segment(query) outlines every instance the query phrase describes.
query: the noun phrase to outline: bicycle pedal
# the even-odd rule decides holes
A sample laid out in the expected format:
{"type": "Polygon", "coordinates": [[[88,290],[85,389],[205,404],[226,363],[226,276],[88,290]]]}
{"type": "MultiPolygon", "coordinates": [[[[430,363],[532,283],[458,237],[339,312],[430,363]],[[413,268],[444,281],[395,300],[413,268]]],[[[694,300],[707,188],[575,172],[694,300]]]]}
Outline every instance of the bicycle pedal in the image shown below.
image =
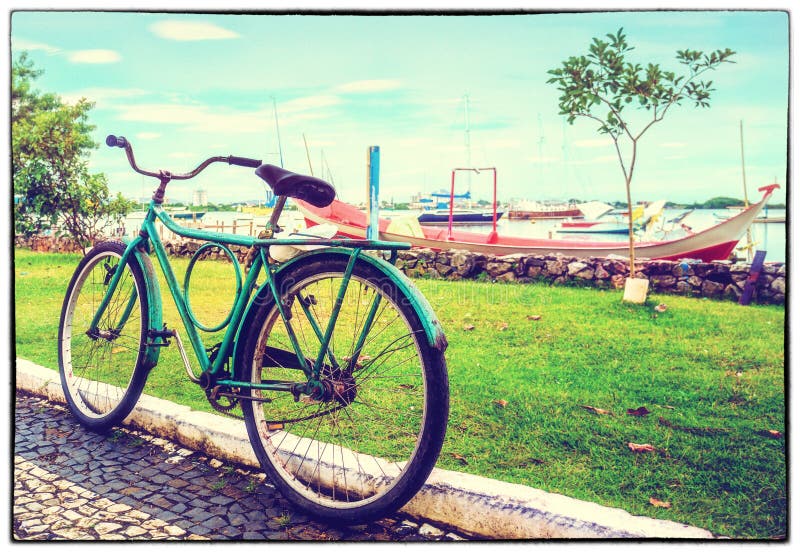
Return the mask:
{"type": "Polygon", "coordinates": [[[146,346],[153,347],[166,347],[171,345],[168,339],[176,337],[176,331],[167,329],[165,324],[164,329],[158,330],[154,329],[148,330],[147,336],[149,340],[146,346]]]}

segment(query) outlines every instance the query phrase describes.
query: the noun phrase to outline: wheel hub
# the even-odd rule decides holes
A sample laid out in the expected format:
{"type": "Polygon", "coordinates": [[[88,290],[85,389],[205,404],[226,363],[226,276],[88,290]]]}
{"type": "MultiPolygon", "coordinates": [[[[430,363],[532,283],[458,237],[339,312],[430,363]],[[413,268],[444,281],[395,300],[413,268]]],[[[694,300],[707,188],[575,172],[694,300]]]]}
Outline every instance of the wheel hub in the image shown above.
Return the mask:
{"type": "Polygon", "coordinates": [[[355,379],[350,375],[340,377],[339,379],[326,380],[324,383],[327,389],[331,391],[330,395],[331,399],[337,402],[342,406],[346,406],[352,403],[355,399],[357,395],[357,389],[355,379]]]}

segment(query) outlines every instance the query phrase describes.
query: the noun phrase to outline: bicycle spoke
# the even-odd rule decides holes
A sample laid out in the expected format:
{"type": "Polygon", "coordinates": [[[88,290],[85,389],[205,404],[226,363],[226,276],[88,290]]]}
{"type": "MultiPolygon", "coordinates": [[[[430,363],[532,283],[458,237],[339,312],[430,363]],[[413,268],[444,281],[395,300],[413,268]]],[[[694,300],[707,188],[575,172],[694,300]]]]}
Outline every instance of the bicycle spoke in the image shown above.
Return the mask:
{"type": "Polygon", "coordinates": [[[84,424],[107,427],[122,419],[133,404],[127,405],[118,410],[126,398],[137,398],[144,381],[134,383],[134,378],[144,346],[145,323],[142,299],[137,290],[144,278],[133,273],[130,265],[126,264],[94,330],[89,327],[108,290],[109,277],[119,265],[125,246],[121,243],[102,243],[81,262],[67,294],[67,302],[60,326],[61,341],[59,355],[61,369],[64,375],[65,394],[71,409],[84,424]]]}
{"type": "MultiPolygon", "coordinates": [[[[365,513],[404,501],[421,482],[413,473],[423,466],[424,476],[430,471],[433,458],[425,451],[440,448],[441,438],[425,438],[440,427],[426,425],[426,417],[438,410],[426,410],[428,399],[427,378],[431,371],[422,354],[428,340],[420,326],[409,324],[410,302],[398,297],[393,285],[382,280],[379,272],[366,264],[351,266],[343,258],[335,273],[298,267],[286,294],[295,296],[292,318],[304,357],[323,362],[318,381],[297,384],[298,398],[278,391],[266,393],[272,400],[270,404],[245,403],[246,421],[258,429],[269,429],[269,422],[284,422],[271,431],[254,434],[254,447],[277,485],[291,497],[306,499],[306,508],[365,513]],[[348,267],[354,268],[346,288],[342,288],[348,267]],[[364,276],[376,275],[376,282],[364,276]]],[[[251,347],[253,354],[252,380],[283,381],[297,376],[297,372],[283,366],[292,364],[262,358],[269,348],[284,351],[291,340],[276,308],[267,306],[251,347]]]]}

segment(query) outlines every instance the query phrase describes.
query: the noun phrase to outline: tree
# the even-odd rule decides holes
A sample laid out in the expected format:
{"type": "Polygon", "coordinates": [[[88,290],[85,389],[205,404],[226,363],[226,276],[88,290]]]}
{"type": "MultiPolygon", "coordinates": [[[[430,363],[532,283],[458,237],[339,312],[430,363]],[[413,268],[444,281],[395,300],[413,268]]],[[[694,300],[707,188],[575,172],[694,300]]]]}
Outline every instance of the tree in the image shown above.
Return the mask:
{"type": "Polygon", "coordinates": [[[715,51],[709,54],[692,50],[678,50],[676,58],[685,68],[685,73],[679,76],[672,72],[662,70],[658,64],[649,63],[646,67],[626,61],[625,55],[635,48],[628,45],[622,27],[614,34],[607,34],[608,42],[594,37],[587,56],[570,57],[557,68],[547,72],[552,76],[547,82],[556,85],[561,94],[559,101],[560,115],[565,115],[571,125],[579,117],[591,119],[599,123],[598,132],[612,139],[625,180],[628,210],[630,277],[634,278],[634,237],[633,233],[631,187],[636,162],[639,139],[654,125],[664,119],[671,107],[686,100],[694,102],[695,107],[709,107],[713,81],[703,81],[700,77],[724,63],[734,63],[731,59],[735,53],[729,49],[715,51]],[[634,123],[624,109],[632,104],[641,110],[641,117],[634,123]]]}
{"type": "Polygon", "coordinates": [[[97,239],[116,220],[124,216],[131,207],[131,203],[118,194],[114,198],[110,198],[106,178],[103,174],[91,174],[88,168],[88,154],[97,147],[89,135],[94,129],[87,116],[94,105],[83,98],[74,105],[63,103],[57,95],[35,91],[31,85],[43,72],[34,68],[26,53],[22,53],[13,63],[11,94],[12,164],[14,195],[19,200],[15,204],[15,232],[28,236],[49,231],[64,232],[85,248],[97,239]]]}

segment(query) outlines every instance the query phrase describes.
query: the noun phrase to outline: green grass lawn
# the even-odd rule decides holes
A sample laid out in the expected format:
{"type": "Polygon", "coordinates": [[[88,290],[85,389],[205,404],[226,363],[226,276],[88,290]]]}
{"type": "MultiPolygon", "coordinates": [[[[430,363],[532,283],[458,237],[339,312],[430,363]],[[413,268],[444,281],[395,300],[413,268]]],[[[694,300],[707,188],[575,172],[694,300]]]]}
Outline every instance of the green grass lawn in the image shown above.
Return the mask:
{"type": "MultiPolygon", "coordinates": [[[[446,353],[451,387],[451,418],[438,466],[522,484],[626,510],[634,514],[680,521],[732,537],[765,539],[785,536],[787,525],[784,377],[784,308],[771,306],[742,306],[732,303],[652,294],[644,307],[621,303],[621,292],[566,287],[421,280],[416,281],[442,320],[450,345],[446,353]],[[650,444],[654,450],[635,454],[627,444],[650,444]],[[628,415],[643,406],[647,415],[628,415]],[[656,312],[655,305],[666,304],[666,312],[656,312]],[[669,505],[654,506],[650,499],[669,505]]],[[[15,251],[16,355],[57,370],[57,329],[63,295],[79,256],[15,251]]],[[[144,392],[201,409],[208,409],[203,392],[187,381],[177,350],[168,348],[153,373],[144,392]]],[[[203,323],[219,322],[226,310],[213,302],[233,295],[226,291],[230,265],[201,261],[206,267],[192,278],[192,306],[203,323]]],[[[165,300],[165,320],[171,327],[179,324],[172,300],[165,300]]],[[[179,282],[189,260],[174,259],[179,282]]]]}

